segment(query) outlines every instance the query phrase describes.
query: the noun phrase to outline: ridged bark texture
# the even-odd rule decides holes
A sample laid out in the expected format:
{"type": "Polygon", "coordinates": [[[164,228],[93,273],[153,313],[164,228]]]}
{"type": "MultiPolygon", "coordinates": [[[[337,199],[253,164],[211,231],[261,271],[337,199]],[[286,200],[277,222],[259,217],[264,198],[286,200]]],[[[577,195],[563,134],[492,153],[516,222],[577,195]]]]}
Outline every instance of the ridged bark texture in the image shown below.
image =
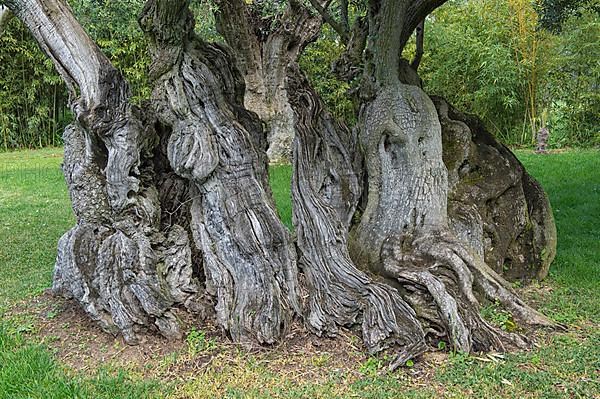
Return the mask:
{"type": "Polygon", "coordinates": [[[256,113],[265,125],[268,142],[267,154],[271,162],[291,162],[292,144],[295,133],[293,113],[289,101],[285,83],[288,64],[296,64],[301,49],[318,35],[321,25],[321,16],[311,15],[307,8],[295,1],[290,1],[281,15],[269,18],[264,17],[261,2],[249,3],[242,0],[219,0],[216,15],[217,29],[235,53],[237,64],[244,77],[246,88],[244,98],[244,105],[247,109],[256,113]]]}
{"type": "Polygon", "coordinates": [[[263,134],[257,117],[243,108],[243,80],[230,54],[224,48],[206,43],[194,36],[192,18],[187,8],[187,1],[148,1],[140,21],[153,47],[153,101],[160,124],[160,130],[168,133],[168,157],[172,170],[192,186],[191,224],[195,245],[202,255],[207,292],[217,298],[216,311],[218,323],[238,342],[274,343],[286,332],[293,315],[300,312],[295,254],[288,231],[278,219],[268,186],[264,153],[260,150],[263,134]]]}
{"type": "Polygon", "coordinates": [[[188,235],[182,227],[175,225],[162,228],[160,194],[155,182],[153,154],[158,138],[139,110],[130,104],[128,84],[76,22],[69,7],[64,1],[8,1],[13,12],[26,23],[44,50],[53,61],[70,88],[77,121],[65,130],[65,158],[63,167],[78,224],[60,239],[53,283],[53,291],[78,300],[83,308],[108,331],[122,334],[128,342],[136,343],[139,331],[152,327],[168,337],[180,337],[179,327],[173,311],[178,305],[197,311],[196,296],[200,288],[193,272],[188,235]]]}
{"type": "Polygon", "coordinates": [[[436,110],[432,102],[420,88],[399,83],[394,90],[389,90],[390,84],[379,90],[375,99],[366,105],[363,111],[364,124],[361,136],[366,153],[369,181],[367,206],[359,224],[353,234],[352,248],[355,261],[370,266],[371,270],[400,283],[404,297],[413,307],[429,336],[447,337],[454,348],[466,352],[485,350],[504,350],[507,344],[523,347],[528,342],[523,336],[508,334],[491,326],[481,318],[479,311],[481,299],[501,303],[522,325],[553,326],[551,322],[521,301],[506,281],[486,265],[480,255],[471,252],[469,244],[456,238],[450,231],[446,203],[448,185],[446,168],[442,162],[441,128],[436,110]]]}
{"type": "Polygon", "coordinates": [[[449,198],[448,209],[451,227],[458,237],[464,240],[498,273],[511,280],[545,279],[556,252],[556,229],[549,201],[539,183],[527,173],[523,166],[509,149],[496,141],[478,118],[460,113],[441,98],[433,98],[442,126],[444,159],[449,175],[449,198]]]}
{"type": "Polygon", "coordinates": [[[340,326],[350,327],[360,323],[364,342],[370,352],[377,352],[394,344],[398,344],[405,350],[400,355],[399,363],[425,350],[424,334],[414,312],[405,302],[394,288],[377,282],[356,267],[350,258],[347,246],[348,229],[361,194],[360,175],[356,173],[356,139],[346,127],[338,124],[323,108],[323,104],[299,70],[291,69],[288,84],[291,102],[295,112],[297,134],[294,143],[294,167],[292,190],[294,217],[299,253],[299,265],[304,274],[310,294],[306,312],[307,325],[319,335],[335,335],[340,326]]]}
{"type": "MultiPolygon", "coordinates": [[[[297,134],[294,144],[293,200],[299,262],[308,288],[305,311],[301,308],[295,249],[289,233],[277,216],[268,184],[266,139],[257,115],[244,109],[244,80],[227,48],[206,43],[195,36],[188,0],[148,0],[139,21],[149,40],[153,61],[150,73],[154,96],[143,112],[130,103],[127,83],[80,27],[65,0],[10,0],[5,3],[26,23],[69,86],[77,119],[65,132],[64,170],[78,224],[60,239],[53,286],[55,291],[75,299],[105,330],[122,334],[128,342],[136,342],[141,331],[154,328],[167,337],[180,337],[176,314],[178,307],[202,314],[204,293],[213,298],[217,322],[238,342],[274,343],[284,338],[294,314],[303,314],[310,329],[320,335],[335,335],[341,327],[361,326],[364,342],[371,353],[399,344],[400,349],[392,368],[425,350],[427,338],[447,337],[454,349],[464,351],[504,349],[506,344],[526,346],[527,338],[496,329],[481,318],[479,310],[483,301],[499,302],[522,325],[557,327],[522,301],[497,271],[520,277],[543,277],[554,254],[555,232],[547,199],[511,153],[488,136],[477,120],[457,113],[440,98],[433,102],[418,86],[418,78],[399,58],[406,22],[435,2],[372,0],[369,4],[370,19],[358,131],[352,132],[334,121],[300,72],[285,61],[277,65],[290,76],[286,93],[293,106],[297,134]],[[526,263],[535,264],[529,273],[515,273],[526,263]]],[[[311,19],[309,14],[298,15],[279,37],[292,53],[302,46],[302,18],[311,19]]],[[[223,1],[224,5],[246,6],[235,0],[223,1]]]]}
{"type": "MultiPolygon", "coordinates": [[[[362,102],[359,120],[360,132],[359,137],[365,160],[368,179],[366,206],[358,224],[351,234],[350,247],[353,260],[398,283],[403,296],[415,311],[428,336],[446,336],[454,349],[466,352],[482,350],[503,350],[508,345],[526,346],[527,341],[523,336],[506,333],[490,325],[481,318],[479,311],[483,300],[501,303],[521,325],[553,327],[557,326],[521,301],[508,283],[485,263],[482,256],[471,249],[468,237],[459,240],[451,230],[447,204],[449,189],[448,172],[443,160],[442,127],[438,113],[431,99],[416,85],[401,83],[401,79],[411,81],[407,63],[400,60],[399,50],[402,24],[397,21],[405,21],[407,2],[374,1],[370,2],[370,31],[367,45],[365,74],[362,87],[362,102]]],[[[458,173],[451,169],[451,179],[458,173]]]]}

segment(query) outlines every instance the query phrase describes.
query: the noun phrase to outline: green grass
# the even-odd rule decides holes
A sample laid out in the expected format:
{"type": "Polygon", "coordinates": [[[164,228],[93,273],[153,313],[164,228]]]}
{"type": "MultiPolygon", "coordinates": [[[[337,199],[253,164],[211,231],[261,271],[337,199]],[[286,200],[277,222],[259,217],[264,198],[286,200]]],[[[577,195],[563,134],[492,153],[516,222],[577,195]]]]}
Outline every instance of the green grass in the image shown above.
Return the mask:
{"type": "Polygon", "coordinates": [[[557,256],[551,268],[550,275],[544,285],[552,291],[544,295],[533,293],[532,297],[546,315],[569,326],[569,333],[550,336],[541,343],[542,347],[530,352],[508,355],[503,362],[481,362],[463,355],[450,356],[450,360],[437,374],[437,381],[459,397],[468,393],[474,397],[494,398],[498,397],[517,398],[529,397],[542,398],[600,398],[600,173],[600,151],[573,151],[542,156],[520,150],[517,154],[529,172],[537,178],[548,193],[554,211],[558,234],[557,256]]]}
{"type": "Polygon", "coordinates": [[[26,342],[21,335],[12,330],[6,323],[1,323],[0,328],[0,398],[26,398],[30,399],[71,398],[132,398],[130,399],[160,397],[168,391],[160,389],[158,382],[134,381],[123,370],[113,374],[103,370],[94,371],[94,377],[84,377],[80,375],[71,373],[60,366],[43,346],[26,342]]]}
{"type": "Polygon", "coordinates": [[[530,152],[519,152],[518,155],[528,170],[537,178],[548,193],[554,212],[558,236],[557,255],[550,269],[551,282],[555,290],[549,301],[541,308],[559,321],[569,323],[588,319],[600,324],[600,151],[571,151],[569,152],[539,156],[530,152]]]}
{"type": "Polygon", "coordinates": [[[56,253],[55,247],[60,236],[70,228],[74,222],[64,181],[60,167],[62,160],[62,149],[46,149],[37,151],[23,151],[8,153],[0,153],[0,314],[15,302],[40,292],[49,286],[56,253]]]}
{"type": "Polygon", "coordinates": [[[270,170],[269,177],[274,199],[276,204],[279,215],[284,224],[291,230],[293,229],[292,220],[291,189],[292,168],[288,165],[277,165],[271,167],[270,170]]]}
{"type": "MultiPolygon", "coordinates": [[[[553,205],[559,236],[557,256],[547,281],[527,291],[527,295],[549,316],[569,326],[569,332],[540,337],[540,347],[532,351],[506,355],[504,360],[488,361],[458,354],[451,355],[427,370],[428,378],[419,380],[419,361],[414,369],[391,374],[381,373],[382,361],[365,357],[339,370],[334,360],[324,355],[307,354],[303,360],[308,364],[305,377],[291,378],[284,368],[275,366],[269,357],[255,357],[242,351],[231,358],[217,355],[205,369],[188,375],[182,382],[148,380],[120,369],[99,368],[87,376],[61,365],[25,321],[6,315],[6,311],[40,293],[50,285],[57,240],[74,222],[60,167],[61,149],[0,153],[0,313],[5,315],[0,324],[0,398],[121,398],[156,397],[207,398],[216,397],[239,398],[253,397],[260,398],[435,398],[439,397],[520,398],[600,398],[599,372],[600,364],[600,153],[596,151],[576,151],[540,156],[527,152],[518,152],[520,159],[545,188],[553,205]],[[316,380],[311,373],[318,373],[320,377],[316,380]]],[[[271,169],[271,184],[280,215],[291,229],[290,166],[278,166],[271,169]]],[[[196,351],[215,350],[212,346],[196,345],[196,351]]]]}
{"type": "MultiPolygon", "coordinates": [[[[74,219],[60,166],[62,159],[62,149],[45,149],[43,150],[0,153],[0,315],[19,302],[38,294],[50,286],[52,272],[56,254],[56,244],[61,235],[73,225],[74,219]]],[[[62,368],[44,346],[25,340],[23,335],[30,332],[31,327],[27,320],[13,320],[0,321],[0,398],[108,398],[126,398],[161,397],[157,382],[131,381],[125,372],[109,373],[103,370],[94,371],[91,379],[62,368]]]]}

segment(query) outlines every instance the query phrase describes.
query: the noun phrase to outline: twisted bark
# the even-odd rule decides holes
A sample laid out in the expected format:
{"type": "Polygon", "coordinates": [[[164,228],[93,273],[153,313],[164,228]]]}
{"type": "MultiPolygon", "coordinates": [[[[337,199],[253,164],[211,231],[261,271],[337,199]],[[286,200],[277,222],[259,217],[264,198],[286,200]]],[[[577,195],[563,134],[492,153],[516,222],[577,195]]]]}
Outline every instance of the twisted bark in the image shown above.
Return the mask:
{"type": "Polygon", "coordinates": [[[244,82],[228,50],[199,40],[193,33],[193,18],[187,9],[188,1],[149,0],[139,20],[150,41],[152,54],[153,100],[161,131],[168,135],[167,153],[170,165],[176,174],[192,185],[191,226],[195,245],[202,254],[207,291],[217,299],[216,310],[218,323],[238,342],[274,343],[285,333],[293,315],[300,312],[295,255],[288,231],[278,219],[268,186],[264,153],[261,149],[263,134],[256,116],[242,108],[244,82]]]}
{"type": "MultiPolygon", "coordinates": [[[[294,315],[304,315],[307,326],[318,335],[335,335],[339,328],[360,325],[366,347],[372,353],[394,346],[400,347],[393,368],[424,351],[429,338],[447,337],[455,350],[503,350],[507,344],[524,346],[529,343],[523,335],[506,333],[482,320],[478,310],[485,300],[499,302],[523,325],[555,327],[553,323],[524,303],[497,271],[532,262],[537,266],[527,276],[543,276],[553,255],[555,233],[547,200],[536,182],[527,175],[512,154],[489,137],[475,119],[459,114],[440,99],[431,100],[418,85],[418,75],[399,57],[407,28],[437,1],[370,0],[368,41],[364,25],[355,32],[357,41],[366,43],[355,48],[364,58],[359,130],[353,132],[334,121],[300,72],[289,63],[321,22],[299,8],[277,35],[277,85],[288,74],[287,94],[293,107],[295,124],[293,196],[299,265],[308,289],[306,308],[302,309],[295,248],[289,233],[277,217],[267,180],[266,139],[258,116],[244,108],[244,80],[229,50],[196,38],[188,0],[148,0],[139,21],[148,38],[153,60],[150,72],[153,89],[152,103],[141,110],[130,103],[128,84],[84,32],[64,0],[10,0],[6,3],[29,27],[70,88],[77,122],[66,129],[64,170],[78,224],[60,239],[53,286],[55,291],[75,299],[105,330],[122,334],[128,342],[136,342],[141,331],[154,328],[167,337],[178,337],[177,308],[203,313],[202,296],[214,297],[217,322],[238,342],[274,343],[283,338],[294,315]],[[506,210],[518,204],[517,215],[506,210]],[[517,258],[524,253],[534,254],[525,260],[517,258]]],[[[223,13],[247,12],[246,5],[236,0],[222,0],[223,13]]],[[[245,13],[240,31],[231,30],[232,38],[251,29],[245,13]]],[[[238,65],[249,70],[250,57],[238,65]]],[[[301,6],[293,1],[288,11],[301,6]]]]}
{"type": "Polygon", "coordinates": [[[308,301],[306,320],[310,328],[319,335],[335,335],[339,327],[360,324],[365,345],[372,354],[395,344],[405,349],[398,357],[400,363],[425,351],[424,334],[413,310],[407,305],[394,288],[377,282],[356,267],[350,258],[347,247],[347,232],[361,194],[360,175],[356,170],[356,139],[346,127],[338,124],[323,108],[323,104],[299,70],[293,68],[288,79],[288,88],[295,113],[297,134],[294,143],[294,170],[292,186],[294,225],[296,229],[300,268],[303,272],[311,295],[308,301]]]}
{"type": "Polygon", "coordinates": [[[290,106],[285,84],[287,65],[296,63],[301,49],[318,35],[321,25],[321,18],[313,15],[298,1],[290,1],[281,15],[265,19],[261,14],[261,3],[250,4],[241,0],[219,0],[216,15],[217,29],[234,52],[237,65],[244,77],[245,85],[244,106],[257,114],[266,127],[268,143],[267,155],[272,162],[289,162],[291,158],[291,150],[294,133],[293,113],[290,106]]]}
{"type": "Polygon", "coordinates": [[[500,302],[523,325],[554,327],[553,323],[521,301],[505,280],[491,269],[482,259],[482,253],[477,254],[470,247],[470,243],[457,239],[451,230],[447,204],[449,187],[447,169],[443,161],[442,130],[438,113],[432,101],[418,86],[403,84],[400,79],[409,64],[400,61],[400,53],[403,27],[398,21],[410,22],[410,10],[415,4],[373,0],[370,4],[370,34],[366,50],[359,137],[364,154],[368,178],[367,204],[358,224],[352,233],[350,247],[353,260],[400,284],[403,296],[414,309],[428,334],[447,336],[455,349],[467,352],[475,350],[503,350],[507,344],[521,346],[526,344],[526,338],[515,334],[507,334],[485,322],[478,313],[482,299],[500,302]]]}
{"type": "Polygon", "coordinates": [[[187,231],[178,225],[161,226],[161,207],[161,192],[154,179],[166,179],[154,172],[153,154],[158,138],[140,110],[129,102],[128,84],[76,21],[69,6],[63,1],[29,0],[6,2],[12,11],[27,25],[42,48],[51,59],[70,89],[73,110],[78,120],[65,130],[65,159],[63,167],[78,224],[62,237],[59,243],[53,286],[54,291],[77,300],[91,317],[108,331],[122,334],[128,342],[136,343],[139,331],[152,327],[168,337],[178,337],[180,333],[173,309],[178,306],[197,309],[195,300],[200,288],[193,272],[192,256],[187,231]],[[165,248],[167,242],[174,244],[165,248]]]}

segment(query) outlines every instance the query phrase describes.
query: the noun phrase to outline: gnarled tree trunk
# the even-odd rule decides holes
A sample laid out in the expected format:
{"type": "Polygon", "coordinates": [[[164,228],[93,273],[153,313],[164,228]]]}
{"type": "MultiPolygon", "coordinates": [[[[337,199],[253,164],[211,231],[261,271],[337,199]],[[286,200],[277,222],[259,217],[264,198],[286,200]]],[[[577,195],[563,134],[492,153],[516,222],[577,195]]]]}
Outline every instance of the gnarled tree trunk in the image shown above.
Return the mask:
{"type": "Polygon", "coordinates": [[[217,321],[238,341],[274,342],[285,332],[293,315],[299,311],[295,256],[288,232],[277,217],[267,184],[266,158],[261,150],[265,141],[258,118],[242,108],[243,80],[226,50],[203,42],[192,35],[193,19],[187,8],[188,2],[149,1],[140,20],[152,43],[153,62],[151,74],[155,88],[153,101],[158,123],[147,108],[144,114],[130,103],[127,83],[80,27],[66,2],[36,1],[15,1],[7,3],[28,25],[71,89],[77,122],[66,130],[64,169],[78,224],[60,240],[53,287],[55,291],[78,300],[86,311],[108,331],[122,333],[128,342],[136,342],[140,330],[155,326],[164,336],[173,337],[180,335],[174,311],[179,307],[200,312],[198,299],[205,291],[216,298],[217,321]]]}
{"type": "Polygon", "coordinates": [[[295,133],[293,115],[285,85],[288,64],[296,64],[300,50],[320,32],[321,18],[310,14],[306,8],[296,1],[290,1],[281,15],[267,18],[261,15],[263,5],[259,2],[255,3],[238,0],[219,0],[217,10],[215,14],[218,30],[235,53],[237,64],[244,77],[245,85],[244,105],[247,109],[256,113],[266,126],[268,144],[267,155],[272,162],[290,162],[292,143],[295,133]]]}
{"type": "Polygon", "coordinates": [[[447,204],[449,187],[447,169],[443,162],[442,131],[437,111],[431,99],[417,86],[402,83],[399,76],[410,76],[410,72],[401,73],[407,63],[400,61],[403,25],[407,23],[411,4],[407,2],[372,1],[370,7],[370,29],[363,89],[363,103],[360,115],[360,140],[365,153],[368,177],[367,206],[352,236],[351,247],[354,261],[368,265],[370,269],[400,283],[405,298],[414,308],[428,332],[448,336],[453,348],[467,352],[474,350],[503,349],[505,343],[525,345],[524,337],[503,332],[485,322],[478,313],[482,298],[500,302],[523,324],[550,326],[554,324],[522,302],[503,278],[486,265],[481,254],[477,254],[466,242],[458,239],[450,229],[447,204]]]}
{"type": "MultiPolygon", "coordinates": [[[[298,260],[307,288],[306,304],[301,303],[295,245],[276,213],[267,180],[266,140],[259,117],[245,109],[244,79],[237,65],[251,74],[264,67],[255,59],[257,42],[237,43],[240,32],[251,32],[246,6],[238,0],[222,0],[221,27],[233,23],[231,16],[239,15],[242,26],[230,31],[232,42],[250,54],[237,64],[228,50],[195,37],[188,0],[148,0],[139,21],[149,40],[153,61],[150,72],[153,89],[152,101],[141,110],[130,103],[127,83],[80,27],[64,0],[10,0],[5,3],[25,22],[69,86],[77,121],[66,129],[64,170],[78,224],[60,239],[53,286],[55,291],[78,300],[89,315],[108,331],[122,334],[128,342],[136,342],[140,330],[155,329],[168,337],[178,337],[177,309],[204,314],[204,298],[213,299],[217,321],[236,341],[272,344],[283,337],[294,315],[304,315],[307,326],[318,335],[335,335],[339,328],[360,325],[365,345],[373,353],[395,345],[401,347],[393,367],[426,350],[427,339],[447,338],[454,349],[463,351],[501,349],[508,343],[523,346],[528,342],[522,335],[503,332],[484,321],[478,312],[484,300],[498,301],[523,325],[554,326],[549,320],[522,302],[498,271],[514,277],[543,277],[553,256],[555,236],[548,200],[512,154],[486,134],[477,120],[460,114],[439,98],[434,101],[419,87],[419,78],[399,54],[415,25],[442,0],[409,1],[371,0],[358,130],[352,132],[333,120],[292,60],[320,23],[294,1],[285,16],[291,21],[272,33],[276,85],[291,103],[295,128],[293,194],[298,260]],[[524,264],[535,264],[531,272],[518,274],[524,264]]],[[[364,44],[365,25],[361,22],[353,37],[364,44]]],[[[346,60],[351,64],[362,51],[360,44],[346,60]]],[[[263,89],[250,88],[252,97],[263,89]]]]}
{"type": "Polygon", "coordinates": [[[551,322],[522,302],[506,281],[486,264],[481,255],[472,250],[466,242],[458,239],[450,229],[447,204],[449,187],[447,169],[443,162],[442,130],[436,109],[432,101],[418,86],[402,83],[399,76],[409,76],[410,72],[401,72],[407,63],[400,60],[403,25],[397,21],[407,21],[410,2],[372,1],[370,5],[369,40],[366,51],[359,138],[363,149],[368,179],[366,206],[359,222],[352,234],[351,251],[354,261],[367,266],[373,271],[398,282],[405,298],[412,306],[423,323],[426,331],[448,337],[453,347],[460,351],[503,349],[505,344],[525,345],[524,337],[503,332],[485,322],[478,313],[482,298],[497,301],[509,310],[518,321],[526,325],[553,326],[551,322]]]}
{"type": "Polygon", "coordinates": [[[356,155],[357,145],[356,137],[343,125],[338,124],[323,108],[322,103],[299,70],[291,68],[288,87],[296,117],[297,134],[294,143],[294,170],[292,186],[294,225],[296,230],[299,253],[299,265],[305,276],[310,294],[306,315],[307,325],[318,334],[334,335],[340,326],[360,325],[365,344],[370,352],[377,352],[393,344],[400,345],[403,349],[398,358],[398,364],[425,350],[424,333],[413,311],[394,288],[376,281],[355,266],[348,253],[347,234],[361,194],[361,165],[356,155]]]}
{"type": "Polygon", "coordinates": [[[204,42],[193,34],[193,18],[188,9],[188,1],[149,0],[139,20],[150,41],[153,60],[150,73],[154,88],[153,101],[159,123],[159,133],[167,143],[167,154],[170,166],[176,175],[187,182],[191,191],[190,225],[195,245],[202,255],[207,292],[217,298],[216,311],[218,321],[236,341],[255,341],[272,344],[285,333],[293,315],[300,311],[295,255],[288,231],[278,218],[270,195],[263,146],[264,140],[261,126],[256,116],[243,108],[244,83],[227,49],[204,42]]]}
{"type": "Polygon", "coordinates": [[[156,183],[166,177],[155,171],[153,155],[158,140],[151,123],[147,123],[140,110],[130,103],[128,84],[78,24],[66,2],[41,0],[20,1],[14,0],[6,3],[31,30],[41,47],[52,60],[71,92],[73,110],[78,120],[65,130],[65,159],[63,167],[78,224],[62,237],[59,244],[53,287],[55,291],[79,301],[88,314],[108,331],[122,333],[128,342],[136,342],[138,330],[152,326],[168,337],[179,336],[178,324],[172,310],[179,305],[195,309],[195,298],[199,291],[199,285],[192,266],[192,254],[187,233],[182,226],[175,224],[168,226],[161,224],[162,207],[173,206],[160,201],[166,195],[156,183]]]}
{"type": "Polygon", "coordinates": [[[478,118],[461,114],[441,98],[433,97],[442,127],[443,157],[449,175],[448,209],[451,228],[457,236],[466,242],[494,271],[511,280],[519,279],[523,281],[545,278],[556,251],[556,230],[549,201],[541,186],[528,173],[510,150],[496,141],[478,118]]]}

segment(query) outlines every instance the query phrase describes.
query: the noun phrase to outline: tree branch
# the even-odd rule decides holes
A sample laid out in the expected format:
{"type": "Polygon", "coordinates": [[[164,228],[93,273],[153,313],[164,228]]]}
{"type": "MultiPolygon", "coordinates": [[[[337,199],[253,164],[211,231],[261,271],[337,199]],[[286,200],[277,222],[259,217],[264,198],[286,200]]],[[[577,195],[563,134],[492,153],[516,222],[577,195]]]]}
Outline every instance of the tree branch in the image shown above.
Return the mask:
{"type": "Polygon", "coordinates": [[[367,42],[367,55],[366,59],[365,70],[372,80],[384,85],[394,81],[398,79],[398,67],[400,60],[400,56],[403,46],[401,45],[402,33],[405,24],[408,8],[413,4],[409,1],[405,0],[369,0],[369,34],[367,42]]]}
{"type": "Polygon", "coordinates": [[[51,59],[73,95],[79,94],[79,104],[87,110],[106,103],[109,96],[119,102],[128,95],[127,85],[117,84],[124,81],[122,77],[99,48],[87,34],[75,18],[70,7],[65,0],[7,0],[5,4],[29,29],[42,49],[51,59]],[[126,91],[118,90],[107,90],[108,87],[121,88],[126,91]],[[105,85],[106,81],[111,81],[111,85],[105,85]]]}
{"type": "Polygon", "coordinates": [[[437,8],[443,5],[448,0],[414,0],[409,6],[406,12],[401,36],[400,47],[401,51],[403,49],[410,37],[421,21],[422,21],[432,12],[437,8]]]}
{"type": "Polygon", "coordinates": [[[344,52],[333,64],[333,72],[342,80],[350,81],[360,74],[362,70],[363,53],[366,46],[368,31],[368,21],[364,18],[357,18],[352,27],[352,31],[349,40],[346,44],[346,48],[344,52]]]}
{"type": "Polygon", "coordinates": [[[215,13],[215,18],[217,31],[224,37],[228,45],[232,47],[237,57],[236,61],[243,75],[246,75],[250,71],[260,69],[260,44],[253,28],[250,24],[251,19],[247,4],[242,0],[217,0],[216,3],[218,7],[215,13]]]}
{"type": "Polygon", "coordinates": [[[424,52],[424,34],[425,20],[422,20],[419,24],[416,29],[416,49],[415,56],[411,63],[411,67],[417,72],[424,52]]]}
{"type": "Polygon", "coordinates": [[[154,81],[171,69],[174,64],[178,61],[182,51],[182,39],[190,34],[193,30],[194,23],[192,15],[187,12],[189,0],[162,0],[154,1],[148,0],[145,5],[138,19],[139,26],[148,34],[150,31],[160,44],[156,46],[151,43],[149,45],[150,52],[152,56],[152,62],[149,72],[149,78],[152,83],[154,81]],[[173,28],[167,30],[161,30],[159,26],[169,26],[173,28]],[[168,12],[161,10],[166,7],[168,12]]]}
{"type": "Polygon", "coordinates": [[[348,13],[349,15],[348,5],[349,7],[348,0],[341,0],[340,2],[340,6],[341,22],[344,28],[347,32],[350,32],[349,18],[348,13]]]}
{"type": "Polygon", "coordinates": [[[315,9],[323,18],[338,34],[344,43],[347,43],[350,37],[348,28],[342,24],[336,21],[327,9],[329,3],[328,1],[324,7],[318,0],[309,0],[310,3],[315,9]]]}

